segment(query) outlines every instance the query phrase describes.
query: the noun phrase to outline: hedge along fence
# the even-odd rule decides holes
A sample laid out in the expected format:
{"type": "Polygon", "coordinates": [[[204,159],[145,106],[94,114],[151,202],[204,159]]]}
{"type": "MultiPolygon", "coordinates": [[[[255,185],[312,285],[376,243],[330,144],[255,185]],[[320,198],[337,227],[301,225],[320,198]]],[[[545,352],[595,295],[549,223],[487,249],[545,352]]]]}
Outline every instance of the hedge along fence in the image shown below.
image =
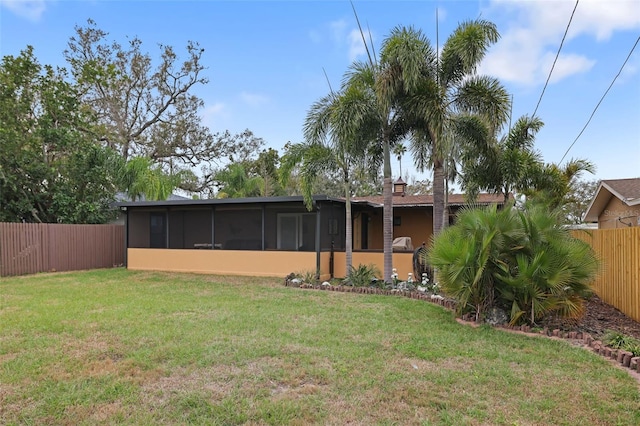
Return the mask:
{"type": "Polygon", "coordinates": [[[123,225],[78,225],[56,224],[0,223],[0,276],[8,276],[30,274],[41,272],[67,271],[116,267],[124,264],[125,248],[124,244],[125,236],[125,229],[123,225]]]}
{"type": "Polygon", "coordinates": [[[640,227],[628,227],[630,228],[602,229],[583,231],[578,230],[572,231],[573,235],[590,244],[601,261],[600,271],[592,286],[597,295],[606,303],[613,306],[634,320],[640,322],[640,227]]]}

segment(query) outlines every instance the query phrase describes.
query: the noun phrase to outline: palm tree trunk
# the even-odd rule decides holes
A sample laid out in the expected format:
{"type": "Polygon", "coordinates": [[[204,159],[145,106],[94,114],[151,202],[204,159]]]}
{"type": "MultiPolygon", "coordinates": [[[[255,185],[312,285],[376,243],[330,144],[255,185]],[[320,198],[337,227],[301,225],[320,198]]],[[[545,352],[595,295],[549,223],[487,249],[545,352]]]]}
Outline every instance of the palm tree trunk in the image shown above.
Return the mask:
{"type": "Polygon", "coordinates": [[[384,281],[390,284],[393,265],[393,254],[392,250],[393,230],[392,226],[393,222],[392,189],[392,185],[390,161],[389,142],[385,140],[384,144],[383,191],[383,247],[384,281]]]}
{"type": "Polygon", "coordinates": [[[445,175],[442,161],[438,160],[434,160],[434,171],[433,192],[434,196],[433,217],[433,233],[432,238],[434,238],[440,233],[444,226],[445,198],[444,200],[445,192],[445,184],[444,186],[445,175]]]}

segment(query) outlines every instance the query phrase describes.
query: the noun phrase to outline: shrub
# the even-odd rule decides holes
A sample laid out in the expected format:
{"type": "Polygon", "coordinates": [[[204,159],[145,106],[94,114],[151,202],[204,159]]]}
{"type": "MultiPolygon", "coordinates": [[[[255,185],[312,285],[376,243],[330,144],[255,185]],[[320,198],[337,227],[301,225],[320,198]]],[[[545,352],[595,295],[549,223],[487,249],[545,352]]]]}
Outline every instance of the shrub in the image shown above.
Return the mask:
{"type": "Polygon", "coordinates": [[[590,294],[589,282],[595,277],[598,265],[594,254],[589,245],[571,236],[568,230],[561,227],[557,214],[541,206],[529,206],[523,211],[509,205],[500,211],[494,205],[483,208],[465,208],[459,212],[456,224],[443,231],[435,240],[429,256],[430,263],[440,271],[438,277],[444,291],[457,300],[459,314],[470,312],[476,316],[476,320],[482,319],[487,309],[497,306],[510,312],[510,324],[527,323],[533,325],[544,316],[553,313],[563,317],[577,318],[584,312],[584,297],[590,294]]]}
{"type": "Polygon", "coordinates": [[[372,284],[377,278],[377,277],[381,275],[379,269],[373,264],[366,265],[360,264],[356,267],[351,266],[350,270],[349,275],[345,280],[345,284],[356,286],[368,286],[372,284]]]}
{"type": "Polygon", "coordinates": [[[317,284],[318,282],[317,276],[318,276],[317,272],[312,270],[306,270],[304,271],[300,271],[295,273],[295,277],[301,279],[304,283],[311,284],[317,284]]]}
{"type": "Polygon", "coordinates": [[[603,338],[603,342],[608,346],[615,349],[621,349],[630,352],[635,356],[640,356],[640,341],[636,339],[619,332],[609,330],[603,338]]]}

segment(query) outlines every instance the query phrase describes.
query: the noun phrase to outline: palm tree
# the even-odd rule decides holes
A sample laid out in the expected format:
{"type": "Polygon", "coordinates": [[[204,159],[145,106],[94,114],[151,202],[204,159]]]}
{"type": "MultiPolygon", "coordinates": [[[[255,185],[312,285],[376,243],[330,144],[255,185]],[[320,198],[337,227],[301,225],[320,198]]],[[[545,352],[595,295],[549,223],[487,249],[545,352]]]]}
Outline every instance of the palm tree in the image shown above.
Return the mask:
{"type": "Polygon", "coordinates": [[[401,163],[402,157],[406,152],[406,148],[403,143],[396,143],[393,148],[393,153],[396,157],[399,163],[399,176],[402,177],[402,165],[401,163]]]}
{"type": "Polygon", "coordinates": [[[488,126],[488,134],[492,134],[505,122],[509,112],[509,96],[497,79],[476,74],[476,70],[490,45],[498,41],[499,35],[493,23],[479,19],[461,23],[446,42],[438,56],[430,45],[429,41],[420,31],[409,28],[395,28],[384,43],[382,51],[384,78],[379,87],[389,97],[399,99],[399,105],[404,111],[404,116],[412,128],[411,149],[418,168],[423,170],[428,166],[432,166],[433,174],[434,208],[433,234],[435,237],[448,222],[445,212],[446,182],[453,174],[450,164],[459,151],[455,143],[461,136],[479,138],[481,134],[469,135],[478,131],[478,126],[469,126],[469,116],[481,116],[488,126]]]}
{"type": "Polygon", "coordinates": [[[351,210],[352,180],[356,171],[368,161],[366,154],[366,138],[360,137],[358,127],[352,125],[356,120],[352,115],[362,103],[362,94],[353,87],[338,93],[333,92],[314,103],[308,113],[304,125],[305,142],[287,146],[280,170],[284,186],[294,166],[300,165],[301,187],[307,208],[311,207],[312,188],[316,178],[324,172],[338,172],[341,177],[345,202],[345,234],[346,270],[348,274],[352,269],[352,217],[351,210]]]}
{"type": "Polygon", "coordinates": [[[235,163],[229,165],[224,169],[220,171],[216,174],[215,179],[219,188],[217,198],[236,198],[255,197],[259,196],[263,193],[264,181],[262,177],[258,176],[250,176],[242,163],[235,163]]]}
{"type": "Polygon", "coordinates": [[[552,163],[543,166],[535,180],[534,185],[534,189],[525,193],[529,197],[546,203],[553,209],[561,207],[579,178],[584,172],[595,173],[595,165],[589,161],[584,159],[571,159],[562,166],[552,163]]]}
{"type": "Polygon", "coordinates": [[[153,165],[152,161],[146,157],[132,157],[123,166],[119,174],[120,176],[118,186],[128,194],[132,201],[135,201],[143,196],[148,200],[165,200],[170,196],[173,190],[181,183],[182,179],[181,175],[167,175],[158,167],[153,165]]]}
{"type": "MultiPolygon", "coordinates": [[[[504,195],[505,204],[509,198],[509,194],[516,191],[522,193],[532,187],[533,182],[542,170],[543,164],[540,154],[534,150],[534,142],[535,136],[542,126],[542,121],[535,117],[524,116],[519,118],[507,134],[498,140],[494,137],[481,137],[480,140],[470,141],[463,148],[460,160],[462,169],[460,181],[465,192],[470,200],[474,200],[481,190],[504,195]]],[[[473,134],[481,133],[481,129],[473,134]]]]}
{"type": "Polygon", "coordinates": [[[383,273],[385,282],[391,282],[392,266],[392,246],[393,234],[392,179],[390,153],[393,145],[405,137],[408,130],[407,123],[402,114],[403,110],[398,107],[400,98],[396,92],[389,93],[385,87],[385,74],[389,72],[381,58],[381,63],[375,62],[370,58],[368,63],[360,62],[354,62],[347,73],[343,82],[343,90],[352,94],[351,108],[348,117],[347,125],[357,130],[359,137],[368,142],[371,152],[376,153],[372,160],[377,163],[382,156],[383,178],[383,273]]]}

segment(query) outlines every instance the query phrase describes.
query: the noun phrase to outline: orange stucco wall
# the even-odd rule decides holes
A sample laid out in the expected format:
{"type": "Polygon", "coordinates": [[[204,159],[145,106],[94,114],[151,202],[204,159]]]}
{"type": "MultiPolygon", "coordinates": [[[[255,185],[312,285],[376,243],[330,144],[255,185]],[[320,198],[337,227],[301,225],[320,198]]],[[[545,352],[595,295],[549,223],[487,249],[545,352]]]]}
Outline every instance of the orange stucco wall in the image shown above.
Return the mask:
{"type": "MultiPolygon", "coordinates": [[[[150,270],[180,272],[207,273],[225,275],[264,276],[284,277],[292,272],[316,271],[316,253],[309,252],[223,250],[155,249],[141,249],[129,248],[127,252],[127,268],[134,270],[150,270]]],[[[328,253],[327,255],[327,274],[328,278],[328,253]]]]}
{"type": "Polygon", "coordinates": [[[631,207],[625,204],[619,199],[613,196],[610,201],[600,215],[598,219],[599,227],[601,229],[605,229],[624,228],[629,227],[628,223],[634,226],[638,226],[638,219],[640,216],[640,206],[633,206],[631,207]]]}
{"type": "MultiPolygon", "coordinates": [[[[352,259],[352,265],[356,266],[360,264],[366,265],[373,264],[377,266],[381,274],[384,273],[383,268],[383,252],[353,252],[352,259]]],[[[408,278],[408,273],[413,272],[413,253],[393,253],[393,267],[396,268],[400,279],[404,280],[408,278]]],[[[333,254],[335,259],[334,268],[334,276],[339,278],[346,277],[346,256],[345,252],[337,252],[333,254]]]]}
{"type": "Polygon", "coordinates": [[[399,226],[393,226],[393,234],[394,238],[401,237],[411,237],[415,249],[424,242],[429,244],[433,228],[433,220],[431,212],[421,209],[394,209],[394,216],[399,216],[401,221],[399,226]]]}
{"type": "MultiPolygon", "coordinates": [[[[433,226],[433,218],[430,210],[419,208],[394,208],[393,215],[400,218],[400,226],[393,226],[393,238],[402,237],[411,237],[415,249],[424,242],[430,244],[431,237],[433,226]]],[[[381,211],[376,214],[370,216],[368,231],[368,238],[369,240],[368,249],[383,250],[383,224],[381,211]]],[[[354,219],[354,248],[358,250],[361,246],[360,232],[361,226],[359,221],[360,217],[354,219]]]]}
{"type": "Polygon", "coordinates": [[[320,257],[320,280],[325,281],[323,280],[328,280],[331,278],[330,271],[330,253],[328,252],[321,252],[320,257]]]}

